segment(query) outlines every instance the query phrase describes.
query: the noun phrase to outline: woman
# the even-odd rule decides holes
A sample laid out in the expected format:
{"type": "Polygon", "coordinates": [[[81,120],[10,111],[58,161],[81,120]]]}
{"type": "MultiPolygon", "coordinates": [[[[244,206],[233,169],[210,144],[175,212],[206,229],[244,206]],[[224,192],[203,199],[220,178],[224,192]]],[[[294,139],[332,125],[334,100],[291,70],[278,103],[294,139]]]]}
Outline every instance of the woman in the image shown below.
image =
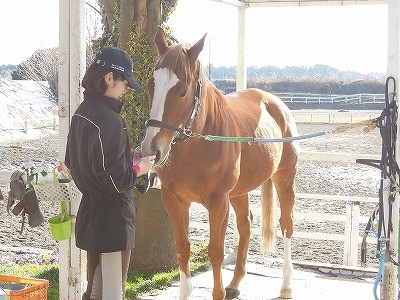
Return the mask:
{"type": "Polygon", "coordinates": [[[138,91],[142,90],[133,75],[133,62],[127,53],[117,47],[108,47],[101,50],[87,70],[82,82],[84,89],[84,100],[79,106],[72,117],[66,151],[65,164],[70,170],[75,183],[82,193],[82,198],[77,214],[75,235],[77,247],[87,251],[87,274],[88,284],[87,289],[83,296],[83,300],[95,299],[112,300],[122,299],[124,295],[131,250],[134,246],[135,236],[135,218],[134,187],[137,177],[146,173],[150,170],[154,163],[155,156],[149,156],[134,160],[124,120],[120,115],[122,104],[121,98],[130,87],[138,91]]]}

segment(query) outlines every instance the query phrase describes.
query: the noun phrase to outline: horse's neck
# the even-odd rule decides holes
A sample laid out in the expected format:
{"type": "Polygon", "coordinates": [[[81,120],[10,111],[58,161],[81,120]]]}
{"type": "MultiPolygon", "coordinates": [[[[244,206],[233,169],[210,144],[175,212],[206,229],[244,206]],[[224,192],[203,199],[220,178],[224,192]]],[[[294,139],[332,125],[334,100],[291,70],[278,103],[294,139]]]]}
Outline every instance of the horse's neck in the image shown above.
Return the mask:
{"type": "Polygon", "coordinates": [[[220,127],[222,122],[222,116],[221,112],[225,110],[226,102],[225,97],[217,88],[212,82],[208,80],[204,80],[200,101],[200,110],[198,115],[195,120],[194,125],[198,133],[207,134],[214,131],[213,129],[220,127]]]}

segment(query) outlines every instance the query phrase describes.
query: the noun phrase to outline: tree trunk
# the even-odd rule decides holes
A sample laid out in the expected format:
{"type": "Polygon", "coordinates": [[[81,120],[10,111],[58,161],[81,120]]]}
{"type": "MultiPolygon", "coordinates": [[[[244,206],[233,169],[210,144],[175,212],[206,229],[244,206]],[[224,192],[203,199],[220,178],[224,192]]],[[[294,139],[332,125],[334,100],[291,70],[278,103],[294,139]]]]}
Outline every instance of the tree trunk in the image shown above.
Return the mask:
{"type": "Polygon", "coordinates": [[[135,246],[131,253],[130,270],[146,273],[154,272],[167,271],[178,267],[176,256],[176,251],[173,228],[165,209],[161,199],[161,190],[157,188],[150,188],[145,194],[141,194],[135,197],[135,202],[137,211],[136,218],[136,231],[135,246]]]}
{"type": "Polygon", "coordinates": [[[104,6],[106,16],[106,24],[103,25],[107,26],[107,32],[111,33],[113,28],[114,16],[115,5],[116,0],[101,0],[104,6]]]}
{"type": "Polygon", "coordinates": [[[147,10],[147,0],[137,0],[137,13],[135,18],[137,25],[137,31],[139,39],[141,39],[145,30],[146,30],[148,13],[147,10]]]}
{"type": "Polygon", "coordinates": [[[127,49],[127,45],[130,39],[130,33],[133,28],[133,24],[135,23],[137,27],[138,38],[140,39],[146,31],[152,51],[152,55],[157,55],[156,46],[154,40],[157,28],[161,23],[161,0],[149,0],[151,1],[143,0],[121,0],[120,9],[120,32],[118,44],[121,48],[125,50],[127,49]]]}
{"type": "Polygon", "coordinates": [[[120,32],[119,41],[119,45],[123,50],[127,50],[128,46],[128,43],[130,39],[130,33],[132,32],[135,13],[135,5],[134,0],[121,0],[120,5],[120,21],[119,26],[120,32]]]}
{"type": "Polygon", "coordinates": [[[157,54],[157,49],[155,43],[155,37],[157,29],[157,28],[161,23],[161,0],[151,0],[153,1],[149,1],[148,8],[148,18],[147,29],[147,33],[149,37],[149,43],[151,47],[152,55],[156,56],[157,54]]]}

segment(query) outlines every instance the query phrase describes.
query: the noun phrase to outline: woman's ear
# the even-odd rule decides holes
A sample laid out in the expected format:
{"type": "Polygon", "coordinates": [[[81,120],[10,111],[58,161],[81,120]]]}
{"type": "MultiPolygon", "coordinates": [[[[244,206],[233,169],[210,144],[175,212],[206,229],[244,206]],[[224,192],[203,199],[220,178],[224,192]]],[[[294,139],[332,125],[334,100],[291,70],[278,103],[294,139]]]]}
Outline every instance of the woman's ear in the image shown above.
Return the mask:
{"type": "Polygon", "coordinates": [[[105,75],[104,79],[107,85],[111,84],[111,83],[113,80],[113,74],[111,71],[105,75]]]}

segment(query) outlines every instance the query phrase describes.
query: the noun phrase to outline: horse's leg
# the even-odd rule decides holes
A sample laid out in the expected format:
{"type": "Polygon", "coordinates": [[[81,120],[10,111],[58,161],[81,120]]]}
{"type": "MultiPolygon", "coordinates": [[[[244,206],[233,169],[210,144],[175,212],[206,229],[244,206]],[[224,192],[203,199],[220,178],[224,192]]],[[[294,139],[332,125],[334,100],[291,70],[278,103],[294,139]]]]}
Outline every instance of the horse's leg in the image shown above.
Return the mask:
{"type": "Polygon", "coordinates": [[[188,233],[189,223],[189,211],[190,203],[179,200],[176,196],[166,189],[162,187],[162,199],[167,212],[170,219],[173,224],[176,244],[176,253],[180,270],[180,300],[188,300],[192,290],[192,286],[190,278],[190,270],[189,266],[190,252],[189,231],[188,233]]]}
{"type": "Polygon", "coordinates": [[[227,195],[223,195],[223,196],[210,199],[210,205],[206,206],[209,212],[210,234],[210,240],[208,248],[208,255],[213,271],[214,286],[213,289],[213,300],[222,300],[225,296],[225,291],[223,287],[222,274],[222,267],[224,256],[224,245],[225,237],[229,215],[229,201],[227,195]]]}
{"type": "Polygon", "coordinates": [[[249,208],[249,203],[248,194],[246,194],[235,198],[231,198],[230,201],[234,209],[236,214],[237,226],[239,234],[239,245],[237,251],[237,258],[234,272],[234,276],[231,282],[226,289],[226,299],[233,299],[238,297],[240,293],[239,290],[239,285],[246,273],[246,265],[251,231],[251,227],[253,216],[249,208]]]}
{"type": "Polygon", "coordinates": [[[280,225],[283,237],[284,249],[283,281],[280,293],[280,298],[287,299],[292,299],[291,279],[293,268],[291,258],[291,237],[293,233],[293,208],[295,199],[294,184],[294,180],[296,173],[296,167],[292,169],[287,169],[279,171],[273,176],[273,181],[277,192],[281,210],[280,225]]]}

